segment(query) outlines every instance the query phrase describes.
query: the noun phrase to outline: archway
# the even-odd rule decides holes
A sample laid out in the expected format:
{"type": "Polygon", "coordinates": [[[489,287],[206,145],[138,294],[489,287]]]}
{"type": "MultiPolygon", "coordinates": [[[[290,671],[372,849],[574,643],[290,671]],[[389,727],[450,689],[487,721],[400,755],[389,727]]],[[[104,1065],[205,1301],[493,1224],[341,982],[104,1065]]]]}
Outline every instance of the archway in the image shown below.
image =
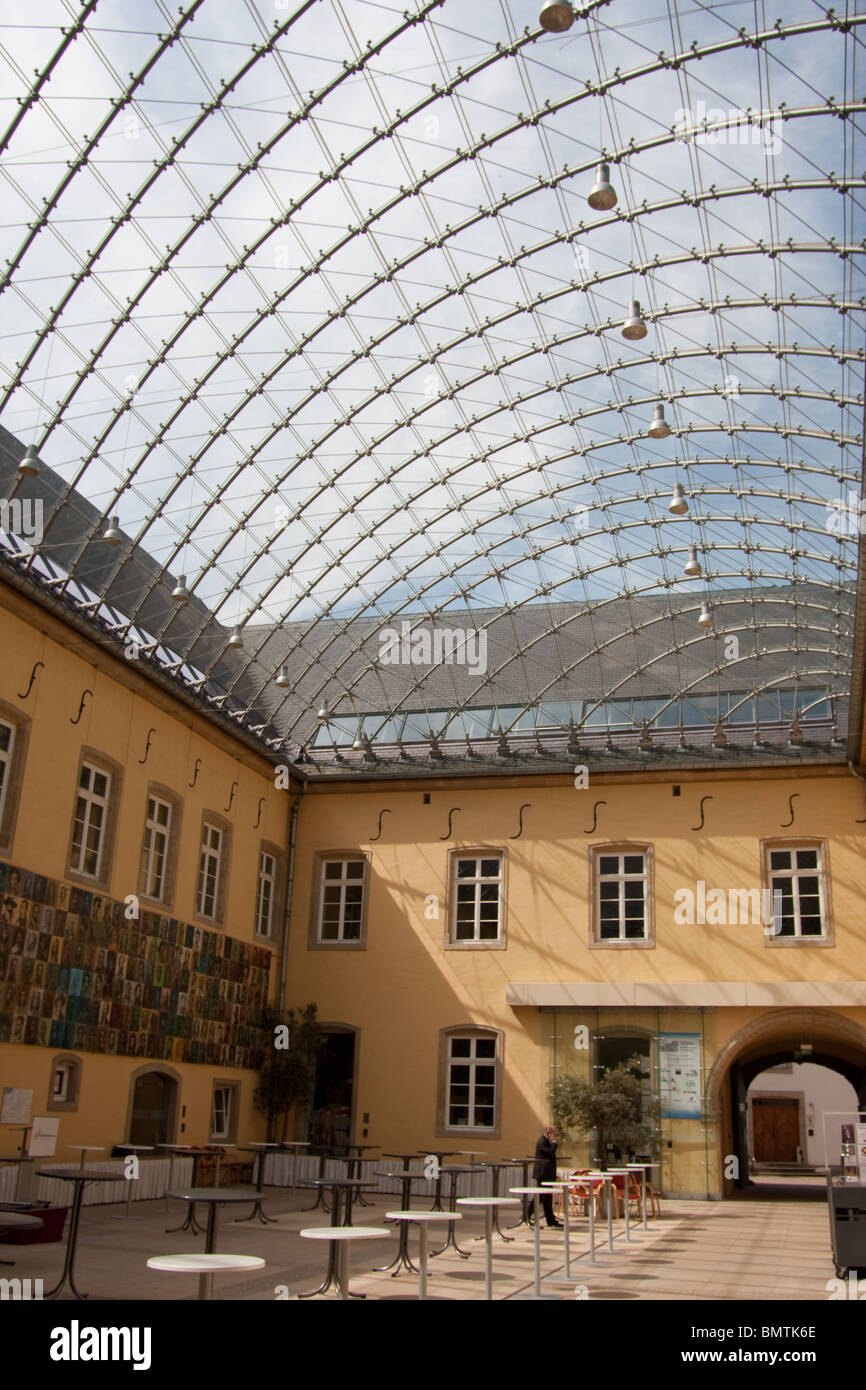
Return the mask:
{"type": "Polygon", "coordinates": [[[130,1108],[127,1127],[129,1144],[154,1145],[172,1142],[175,1132],[178,1092],[178,1078],[165,1068],[146,1068],[136,1073],[132,1079],[130,1097],[130,1108]]]}
{"type": "Polygon", "coordinates": [[[720,1118],[721,1171],[723,1175],[723,1195],[730,1196],[750,1186],[748,1113],[747,1096],[750,1085],[760,1074],[783,1063],[808,1061],[836,1072],[850,1083],[861,1107],[866,1107],[866,1029],[848,1018],[829,1010],[803,1008],[772,1011],[751,1021],[733,1035],[720,1051],[707,1078],[707,1099],[720,1118]]]}

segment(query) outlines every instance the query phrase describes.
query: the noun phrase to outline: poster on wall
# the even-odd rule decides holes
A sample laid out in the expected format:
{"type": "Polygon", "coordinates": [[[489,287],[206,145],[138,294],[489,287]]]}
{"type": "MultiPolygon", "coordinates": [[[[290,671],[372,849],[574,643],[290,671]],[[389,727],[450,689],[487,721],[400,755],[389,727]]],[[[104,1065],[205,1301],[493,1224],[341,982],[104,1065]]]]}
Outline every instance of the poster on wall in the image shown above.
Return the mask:
{"type": "Polygon", "coordinates": [[[7,1124],[25,1124],[29,1125],[31,1112],[33,1094],[33,1090],[8,1087],[4,1087],[2,1095],[2,1106],[0,1106],[0,1123],[7,1124]]]}
{"type": "Polygon", "coordinates": [[[661,1033],[659,1041],[659,1081],[662,1118],[701,1118],[701,1034],[673,1033],[661,1033]]]}
{"type": "Polygon", "coordinates": [[[59,1119],[52,1117],[35,1117],[28,1150],[29,1157],[51,1157],[55,1156],[59,1124],[59,1119]]]}

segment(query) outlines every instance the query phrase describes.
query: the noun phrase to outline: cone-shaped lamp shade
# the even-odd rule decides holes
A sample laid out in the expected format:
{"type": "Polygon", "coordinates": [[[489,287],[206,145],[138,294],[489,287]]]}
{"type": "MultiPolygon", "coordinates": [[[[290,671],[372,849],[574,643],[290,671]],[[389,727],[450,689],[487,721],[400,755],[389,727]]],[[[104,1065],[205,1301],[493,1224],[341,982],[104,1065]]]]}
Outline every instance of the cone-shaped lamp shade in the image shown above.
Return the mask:
{"type": "Polygon", "coordinates": [[[327,723],[330,718],[330,711],[325,700],[317,712],[317,720],[322,723],[327,723]]]}
{"type": "Polygon", "coordinates": [[[687,561],[684,570],[685,576],[692,578],[700,577],[702,571],[700,563],[697,557],[696,547],[692,545],[689,549],[687,561]]]}
{"type": "Polygon", "coordinates": [[[244,645],[240,628],[236,626],[232,631],[228,641],[228,646],[232,648],[240,648],[244,645]]]}
{"type": "Polygon", "coordinates": [[[712,627],[714,623],[713,615],[707,603],[702,603],[700,614],[698,618],[698,623],[701,627],[708,628],[712,627]]]}
{"type": "Polygon", "coordinates": [[[172,599],[180,603],[186,602],[190,599],[190,594],[186,584],[186,575],[181,575],[177,584],[171,595],[172,599]]]}
{"type": "Polygon", "coordinates": [[[588,196],[588,204],[593,210],[604,211],[612,209],[617,204],[617,195],[609,180],[609,166],[605,163],[601,163],[597,166],[596,175],[596,182],[588,196]]]}
{"type": "Polygon", "coordinates": [[[667,438],[671,435],[671,431],[664,417],[664,407],[661,403],[657,403],[654,408],[653,418],[648,433],[650,438],[659,439],[667,438]]]}
{"type": "Polygon", "coordinates": [[[20,478],[27,478],[37,476],[42,466],[41,462],[38,456],[36,445],[29,445],[26,449],[24,457],[19,462],[17,471],[20,478]]]}
{"type": "Polygon", "coordinates": [[[289,676],[286,665],[281,665],[277,676],[275,682],[278,687],[283,688],[290,686],[291,682],[289,676]]]}
{"type": "Polygon", "coordinates": [[[644,338],[647,334],[647,327],[640,310],[639,300],[631,300],[629,306],[629,312],[622,329],[622,335],[626,340],[635,341],[644,338]]]}
{"type": "Polygon", "coordinates": [[[110,524],[102,534],[102,538],[104,542],[110,545],[117,546],[121,544],[123,540],[123,535],[119,527],[119,517],[115,516],[110,518],[110,524]]]}
{"type": "Polygon", "coordinates": [[[673,515],[683,515],[688,513],[688,503],[684,495],[682,485],[678,482],[674,485],[672,497],[668,507],[669,512],[673,515]]]}
{"type": "Polygon", "coordinates": [[[542,29],[548,32],[558,33],[568,30],[574,22],[575,14],[570,4],[563,3],[559,0],[552,0],[552,2],[544,5],[539,16],[539,23],[542,29]]]}

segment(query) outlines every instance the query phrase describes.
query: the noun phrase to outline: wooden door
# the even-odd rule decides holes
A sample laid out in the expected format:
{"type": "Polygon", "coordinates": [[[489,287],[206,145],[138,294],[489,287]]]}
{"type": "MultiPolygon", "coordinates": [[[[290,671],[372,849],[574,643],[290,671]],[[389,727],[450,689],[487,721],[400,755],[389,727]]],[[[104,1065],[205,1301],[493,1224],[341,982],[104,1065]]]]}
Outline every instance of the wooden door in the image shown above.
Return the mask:
{"type": "Polygon", "coordinates": [[[752,1106],[754,1159],[759,1162],[778,1162],[797,1163],[800,1132],[799,1099],[756,1099],[752,1106]]]}

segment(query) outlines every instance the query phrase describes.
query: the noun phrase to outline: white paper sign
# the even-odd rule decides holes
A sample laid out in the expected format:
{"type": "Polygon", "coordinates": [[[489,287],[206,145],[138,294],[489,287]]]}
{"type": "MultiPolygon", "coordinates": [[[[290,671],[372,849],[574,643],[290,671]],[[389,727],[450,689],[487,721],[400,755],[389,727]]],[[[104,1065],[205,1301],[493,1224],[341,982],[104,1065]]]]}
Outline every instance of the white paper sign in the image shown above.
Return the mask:
{"type": "Polygon", "coordinates": [[[857,1123],[854,1128],[855,1132],[855,1146],[860,1182],[866,1185],[866,1124],[862,1123],[857,1123]]]}
{"type": "Polygon", "coordinates": [[[3,1087],[2,1106],[0,1110],[0,1123],[7,1124],[29,1124],[32,1106],[33,1090],[3,1087]]]}
{"type": "Polygon", "coordinates": [[[30,1157],[48,1158],[55,1155],[59,1125],[59,1119],[48,1117],[36,1117],[33,1123],[28,1152],[30,1157]]]}

